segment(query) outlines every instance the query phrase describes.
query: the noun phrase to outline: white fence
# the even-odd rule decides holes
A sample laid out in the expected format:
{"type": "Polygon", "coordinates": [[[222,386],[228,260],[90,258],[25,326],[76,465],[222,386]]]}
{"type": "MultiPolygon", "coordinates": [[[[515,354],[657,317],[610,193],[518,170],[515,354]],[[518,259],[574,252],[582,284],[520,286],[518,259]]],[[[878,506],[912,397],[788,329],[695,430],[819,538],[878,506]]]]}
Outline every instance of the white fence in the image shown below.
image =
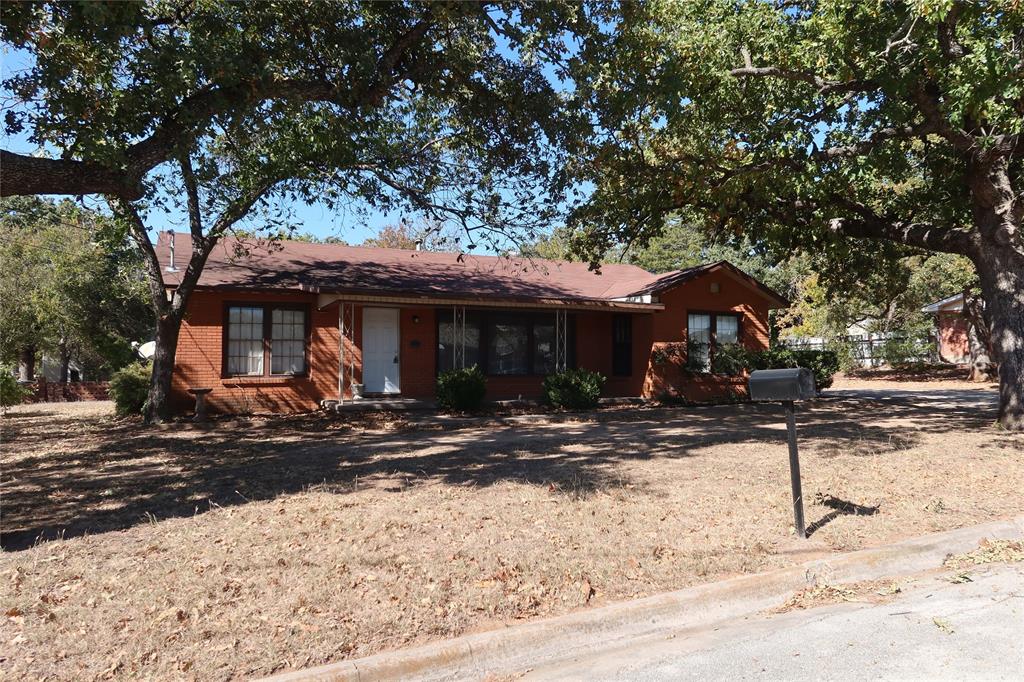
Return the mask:
{"type": "Polygon", "coordinates": [[[881,366],[895,357],[902,362],[932,362],[938,359],[937,340],[933,335],[917,336],[898,333],[876,333],[865,335],[849,335],[840,339],[830,340],[818,337],[810,337],[780,340],[781,345],[794,349],[821,350],[847,348],[850,356],[858,366],[867,368],[881,366]]]}

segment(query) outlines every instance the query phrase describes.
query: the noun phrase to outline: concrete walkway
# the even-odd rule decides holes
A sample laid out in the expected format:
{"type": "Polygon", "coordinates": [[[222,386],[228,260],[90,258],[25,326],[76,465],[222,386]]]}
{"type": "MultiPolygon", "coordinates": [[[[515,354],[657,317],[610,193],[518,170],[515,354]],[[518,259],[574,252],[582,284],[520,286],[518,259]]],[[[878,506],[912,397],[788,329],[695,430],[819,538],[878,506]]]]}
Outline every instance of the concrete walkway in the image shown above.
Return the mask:
{"type": "Polygon", "coordinates": [[[773,616],[763,615],[737,619],[711,630],[675,634],[664,640],[625,647],[558,666],[534,668],[525,679],[562,680],[867,680],[1024,680],[1024,567],[1017,564],[996,566],[971,574],[972,583],[951,584],[948,574],[922,579],[904,590],[898,599],[883,604],[849,603],[773,616]]]}

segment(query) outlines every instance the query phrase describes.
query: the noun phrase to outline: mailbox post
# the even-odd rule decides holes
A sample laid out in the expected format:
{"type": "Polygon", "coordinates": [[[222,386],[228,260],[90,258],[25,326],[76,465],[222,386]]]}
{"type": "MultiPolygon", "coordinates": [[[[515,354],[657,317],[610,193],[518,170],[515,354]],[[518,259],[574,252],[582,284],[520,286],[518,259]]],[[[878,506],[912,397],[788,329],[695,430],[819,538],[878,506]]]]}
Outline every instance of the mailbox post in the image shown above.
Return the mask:
{"type": "Polygon", "coordinates": [[[795,529],[799,538],[806,538],[806,530],[804,518],[801,481],[796,434],[796,426],[794,401],[811,399],[816,396],[813,374],[805,368],[759,370],[751,373],[749,381],[750,398],[755,401],[772,401],[781,402],[785,405],[795,529]]]}

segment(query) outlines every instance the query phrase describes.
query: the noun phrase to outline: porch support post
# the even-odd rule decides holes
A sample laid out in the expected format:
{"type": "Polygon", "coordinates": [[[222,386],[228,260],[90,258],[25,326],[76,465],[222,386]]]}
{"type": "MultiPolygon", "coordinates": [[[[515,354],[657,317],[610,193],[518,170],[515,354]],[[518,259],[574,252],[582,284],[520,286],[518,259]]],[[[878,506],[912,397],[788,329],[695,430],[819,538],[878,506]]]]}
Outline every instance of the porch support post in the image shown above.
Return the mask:
{"type": "Polygon", "coordinates": [[[354,382],[354,367],[355,363],[354,340],[354,316],[355,304],[339,301],[339,355],[338,378],[338,404],[344,404],[345,376],[346,359],[349,365],[349,386],[354,382]],[[350,343],[352,347],[346,353],[346,348],[350,343]]]}
{"type": "Polygon", "coordinates": [[[338,302],[338,404],[345,403],[345,302],[340,300],[338,302]]]}
{"type": "Polygon", "coordinates": [[[555,314],[556,318],[555,351],[555,368],[556,372],[564,371],[567,367],[567,314],[565,310],[556,310],[555,314]]]}
{"type": "Polygon", "coordinates": [[[457,369],[465,369],[466,322],[464,306],[453,306],[453,367],[457,369]]]}

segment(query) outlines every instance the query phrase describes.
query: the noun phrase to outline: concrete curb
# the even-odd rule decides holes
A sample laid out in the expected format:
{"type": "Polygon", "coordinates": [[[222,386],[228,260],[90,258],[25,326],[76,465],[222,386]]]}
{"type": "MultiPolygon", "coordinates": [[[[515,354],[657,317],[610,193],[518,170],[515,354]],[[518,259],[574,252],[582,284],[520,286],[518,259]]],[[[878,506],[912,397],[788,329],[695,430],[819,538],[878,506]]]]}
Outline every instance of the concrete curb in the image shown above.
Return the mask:
{"type": "Polygon", "coordinates": [[[543,662],[545,666],[636,641],[712,624],[776,607],[797,590],[818,582],[839,583],[897,577],[937,568],[948,555],[975,549],[982,539],[1024,539],[1024,516],[1008,521],[1003,521],[922,536],[883,547],[867,549],[760,574],[745,576],[547,619],[403,650],[286,673],[268,679],[274,682],[404,679],[441,680],[473,678],[520,673],[543,662]]]}

